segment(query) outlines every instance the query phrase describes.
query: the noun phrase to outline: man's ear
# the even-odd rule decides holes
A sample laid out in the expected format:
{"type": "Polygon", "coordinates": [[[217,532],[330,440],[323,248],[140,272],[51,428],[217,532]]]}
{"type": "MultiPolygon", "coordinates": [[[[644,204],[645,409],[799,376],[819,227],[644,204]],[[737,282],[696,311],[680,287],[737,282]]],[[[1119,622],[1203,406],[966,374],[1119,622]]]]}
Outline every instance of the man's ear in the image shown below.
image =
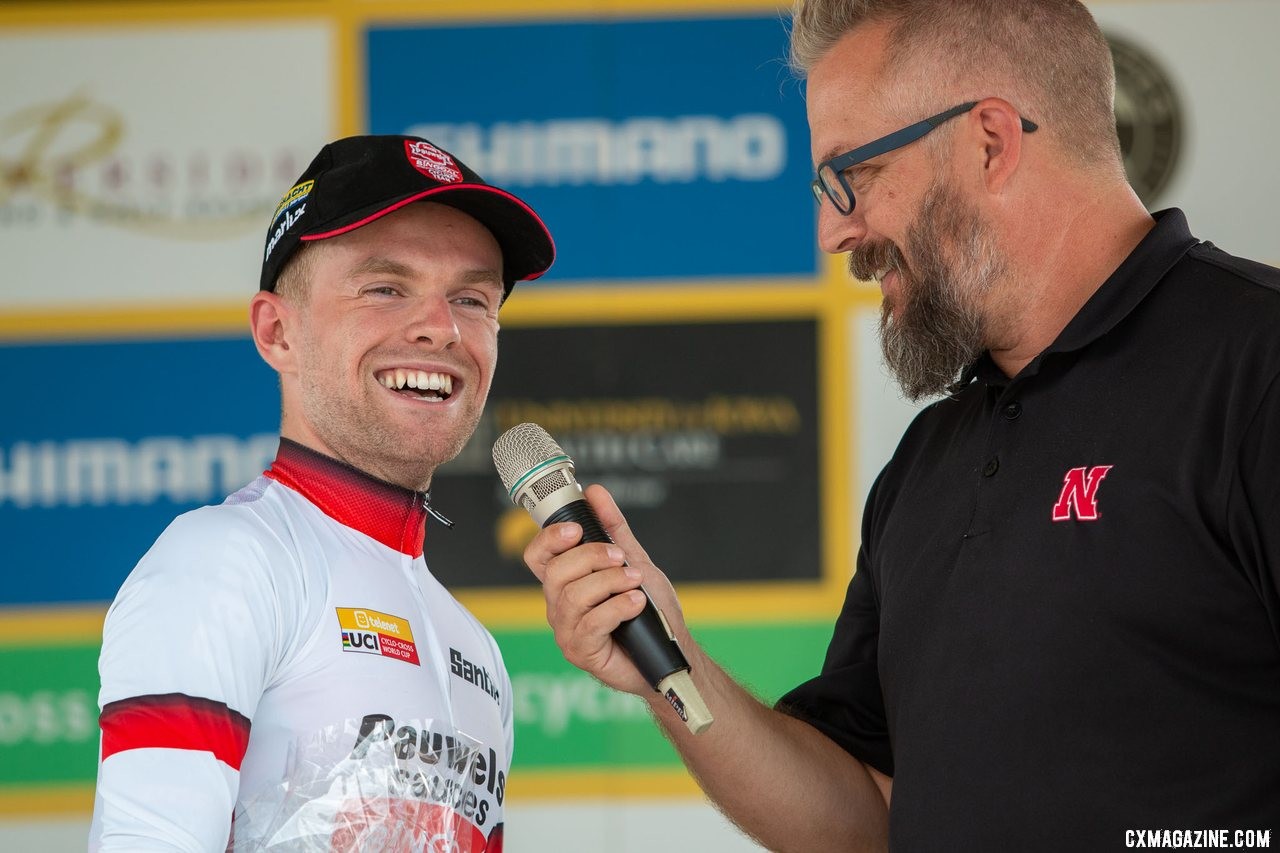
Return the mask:
{"type": "Polygon", "coordinates": [[[988,192],[997,195],[1003,191],[1020,165],[1024,133],[1022,117],[1010,103],[1000,98],[988,98],[979,102],[972,112],[981,152],[982,179],[988,192]]]}
{"type": "Polygon", "coordinates": [[[291,344],[292,337],[296,332],[296,314],[288,303],[274,292],[260,291],[252,298],[250,309],[250,319],[251,333],[256,347],[261,357],[280,374],[293,372],[296,368],[296,350],[291,344]]]}

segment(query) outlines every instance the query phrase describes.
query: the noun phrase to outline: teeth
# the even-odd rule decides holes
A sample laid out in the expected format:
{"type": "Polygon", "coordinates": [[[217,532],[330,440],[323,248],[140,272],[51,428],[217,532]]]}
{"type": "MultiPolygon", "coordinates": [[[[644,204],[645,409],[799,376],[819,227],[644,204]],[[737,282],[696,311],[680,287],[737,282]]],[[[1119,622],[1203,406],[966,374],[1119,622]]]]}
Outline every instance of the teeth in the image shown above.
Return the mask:
{"type": "Polygon", "coordinates": [[[433,390],[441,392],[445,396],[452,394],[453,386],[453,381],[451,376],[447,374],[413,370],[396,369],[383,372],[376,380],[391,390],[401,390],[408,388],[423,391],[433,390]]]}

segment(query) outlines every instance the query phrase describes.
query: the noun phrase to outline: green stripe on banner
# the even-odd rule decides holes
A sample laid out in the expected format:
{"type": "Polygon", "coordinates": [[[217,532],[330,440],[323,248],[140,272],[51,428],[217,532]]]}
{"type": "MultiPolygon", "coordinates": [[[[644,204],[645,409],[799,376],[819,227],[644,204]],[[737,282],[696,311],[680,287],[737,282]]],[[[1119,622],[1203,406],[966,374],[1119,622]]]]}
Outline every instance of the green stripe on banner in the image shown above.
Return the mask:
{"type": "Polygon", "coordinates": [[[97,710],[98,677],[97,670],[98,644],[78,645],[29,645],[0,648],[0,786],[21,783],[38,784],[91,781],[95,778],[98,741],[97,710]]]}
{"type": "MultiPolygon", "coordinates": [[[[649,718],[645,704],[638,698],[613,692],[564,662],[547,627],[526,629],[494,631],[513,681],[516,723],[516,769],[547,771],[622,771],[630,769],[679,767],[678,757],[649,718]]],[[[97,729],[98,644],[0,646],[0,793],[31,787],[93,782],[96,775],[97,729]]],[[[722,665],[768,703],[818,670],[832,629],[829,621],[759,625],[719,625],[696,630],[699,640],[722,665]]]]}
{"type": "MultiPolygon", "coordinates": [[[[616,693],[564,662],[548,628],[520,631],[494,631],[513,681],[516,725],[516,747],[513,773],[521,769],[548,771],[680,767],[679,757],[651,720],[644,702],[637,697],[616,693]]],[[[730,673],[764,701],[771,702],[802,681],[817,674],[833,629],[830,621],[823,622],[711,627],[694,630],[699,642],[730,673]]]]}

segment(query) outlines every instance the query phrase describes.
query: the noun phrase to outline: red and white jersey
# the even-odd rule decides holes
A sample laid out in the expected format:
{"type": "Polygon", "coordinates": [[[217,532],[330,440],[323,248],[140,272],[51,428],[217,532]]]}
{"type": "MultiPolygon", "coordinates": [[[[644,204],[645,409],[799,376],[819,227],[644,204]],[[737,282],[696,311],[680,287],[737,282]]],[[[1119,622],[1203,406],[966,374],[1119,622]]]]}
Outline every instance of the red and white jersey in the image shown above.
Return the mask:
{"type": "MultiPolygon", "coordinates": [[[[234,831],[235,849],[249,849],[267,826],[254,806],[282,793],[285,781],[300,772],[298,746],[324,733],[346,767],[378,741],[391,745],[399,759],[408,799],[453,819],[458,850],[501,852],[505,786],[514,743],[511,685],[494,639],[429,572],[422,555],[426,496],[386,483],[285,439],[269,471],[219,505],[186,512],[169,526],[126,580],[107,614],[100,664],[101,753],[89,850],[224,851],[234,831]],[[455,744],[473,744],[462,784],[443,784],[455,744]]],[[[386,804],[354,804],[372,814],[386,804]]]]}

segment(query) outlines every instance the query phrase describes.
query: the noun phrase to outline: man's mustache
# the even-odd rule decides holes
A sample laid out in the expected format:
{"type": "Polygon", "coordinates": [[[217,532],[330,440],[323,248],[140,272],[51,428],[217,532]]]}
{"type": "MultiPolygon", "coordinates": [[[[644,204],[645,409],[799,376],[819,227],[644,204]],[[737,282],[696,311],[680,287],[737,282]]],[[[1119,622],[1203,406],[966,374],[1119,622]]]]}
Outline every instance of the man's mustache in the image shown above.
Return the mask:
{"type": "Polygon", "coordinates": [[[905,258],[895,244],[889,241],[882,241],[874,243],[864,243],[849,252],[847,262],[849,271],[855,278],[866,281],[874,280],[876,274],[884,270],[896,270],[900,272],[906,269],[905,258]]]}

